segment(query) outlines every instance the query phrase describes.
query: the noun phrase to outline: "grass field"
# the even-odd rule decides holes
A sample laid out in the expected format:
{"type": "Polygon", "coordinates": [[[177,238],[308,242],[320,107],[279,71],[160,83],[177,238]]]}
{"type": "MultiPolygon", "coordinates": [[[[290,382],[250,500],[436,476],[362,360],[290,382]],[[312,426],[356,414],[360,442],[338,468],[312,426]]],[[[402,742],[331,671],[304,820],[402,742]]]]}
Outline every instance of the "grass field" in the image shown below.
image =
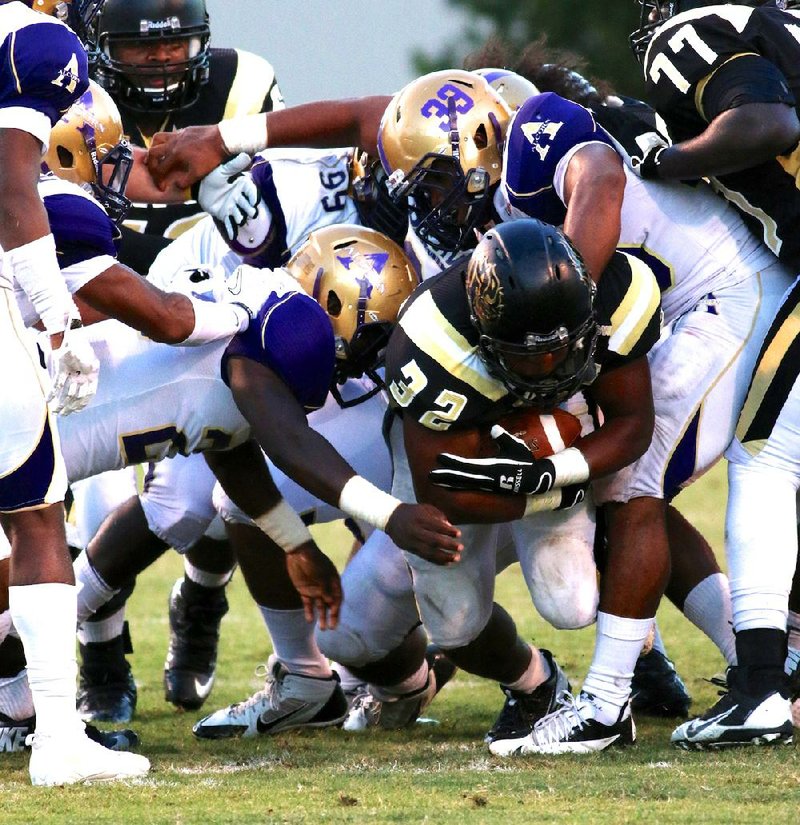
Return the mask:
{"type": "MultiPolygon", "coordinates": [[[[673,722],[639,719],[636,748],[587,756],[501,761],[489,755],[481,739],[502,704],[498,687],[461,673],[442,692],[429,711],[441,724],[416,726],[413,731],[351,734],[339,730],[293,733],[254,740],[203,743],[191,737],[191,723],[202,714],[178,714],[162,699],[161,674],[167,637],[166,597],[181,568],[177,555],[170,555],[141,577],[130,611],[135,648],[132,661],[139,688],[138,731],[154,769],[146,781],[130,786],[101,785],[48,790],[29,787],[24,755],[2,756],[0,775],[1,822],[6,823],[259,823],[264,822],[491,823],[779,823],[797,821],[800,798],[800,760],[794,748],[742,750],[718,754],[691,754],[673,750],[668,743],[673,722]]],[[[252,671],[269,654],[266,636],[239,576],[231,587],[231,610],[224,623],[217,683],[207,704],[210,710],[242,698],[260,686],[252,671]]],[[[555,632],[534,615],[519,574],[511,569],[498,580],[498,599],[515,614],[525,636],[554,651],[576,686],[587,670],[593,646],[593,631],[555,632]]],[[[703,679],[721,670],[724,663],[711,645],[668,604],[659,613],[663,636],[700,712],[716,699],[715,689],[703,679]]],[[[724,475],[719,469],[682,496],[681,507],[720,549],[724,508],[724,475]]],[[[341,533],[330,531],[323,537],[338,560],[345,556],[341,533]]]]}

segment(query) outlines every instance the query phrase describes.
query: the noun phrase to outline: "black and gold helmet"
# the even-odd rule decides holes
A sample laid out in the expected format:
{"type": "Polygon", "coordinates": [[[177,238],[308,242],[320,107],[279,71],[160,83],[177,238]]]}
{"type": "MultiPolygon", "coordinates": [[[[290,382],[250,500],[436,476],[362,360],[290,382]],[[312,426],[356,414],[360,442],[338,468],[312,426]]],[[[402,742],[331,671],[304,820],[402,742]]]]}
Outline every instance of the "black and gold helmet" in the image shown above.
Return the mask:
{"type": "Polygon", "coordinates": [[[132,163],[132,153],[125,139],[119,110],[111,98],[95,81],[90,81],[88,89],[62,116],[52,129],[48,149],[43,162],[47,169],[59,177],[90,189],[96,198],[102,203],[110,217],[118,224],[124,219],[130,204],[124,193],[132,163]]]}
{"type": "Polygon", "coordinates": [[[389,192],[396,198],[408,198],[412,225],[424,243],[432,248],[450,253],[473,244],[475,229],[482,227],[491,213],[491,196],[502,172],[502,146],[512,111],[485,79],[477,74],[461,70],[446,70],[425,75],[407,85],[393,99],[383,115],[379,130],[378,146],[381,162],[389,177],[389,192]]]}
{"type": "Polygon", "coordinates": [[[400,247],[383,234],[363,226],[341,224],[329,226],[311,233],[308,239],[291,258],[286,267],[307,293],[327,311],[333,327],[336,349],[336,380],[339,385],[349,378],[367,375],[380,390],[384,384],[376,372],[383,362],[384,350],[401,308],[419,282],[412,265],[400,247]]]}
{"type": "Polygon", "coordinates": [[[202,85],[208,80],[210,26],[205,0],[106,0],[96,24],[96,59],[92,75],[124,108],[141,113],[165,113],[185,108],[196,102],[202,85]],[[181,53],[175,59],[132,61],[123,59],[117,52],[120,46],[155,46],[175,43],[181,53]]]}
{"type": "Polygon", "coordinates": [[[472,322],[480,334],[479,353],[489,372],[504,384],[510,393],[529,405],[547,409],[558,405],[595,378],[594,354],[599,330],[594,311],[595,287],[579,255],[565,235],[557,228],[533,219],[521,219],[495,226],[485,234],[472,254],[468,265],[465,284],[472,322]],[[538,356],[562,351],[562,355],[555,369],[545,377],[533,379],[522,376],[506,364],[507,356],[538,356]]]}

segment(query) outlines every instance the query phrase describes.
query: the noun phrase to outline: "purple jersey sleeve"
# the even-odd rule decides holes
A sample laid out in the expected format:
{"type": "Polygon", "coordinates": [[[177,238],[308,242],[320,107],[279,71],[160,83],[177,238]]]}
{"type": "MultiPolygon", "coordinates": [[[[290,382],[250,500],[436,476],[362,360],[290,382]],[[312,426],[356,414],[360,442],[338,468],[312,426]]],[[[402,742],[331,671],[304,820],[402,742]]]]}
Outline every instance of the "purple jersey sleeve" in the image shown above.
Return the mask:
{"type": "Polygon", "coordinates": [[[248,358],[264,365],[275,372],[286,384],[300,403],[309,411],[323,406],[333,379],[335,360],[335,345],[330,319],[317,302],[303,293],[291,292],[280,295],[272,293],[246,331],[235,336],[228,345],[222,359],[222,378],[227,382],[227,362],[230,357],[237,356],[248,358]]]}
{"type": "Polygon", "coordinates": [[[56,194],[45,196],[44,201],[59,257],[59,264],[62,269],[101,255],[116,257],[117,252],[115,244],[116,228],[111,220],[99,204],[80,195],[56,194]]]}
{"type": "Polygon", "coordinates": [[[553,93],[546,93],[529,98],[518,110],[509,129],[506,143],[503,178],[507,196],[510,204],[530,216],[554,225],[562,224],[567,210],[553,187],[557,165],[571,148],[585,142],[598,141],[613,147],[612,139],[596,122],[591,112],[578,104],[568,101],[553,93]]]}
{"type": "Polygon", "coordinates": [[[0,47],[0,63],[3,67],[0,77],[0,107],[19,107],[32,109],[46,115],[53,126],[62,114],[84,93],[88,86],[88,70],[86,53],[78,37],[67,27],[49,22],[42,22],[22,27],[8,36],[0,47]]]}

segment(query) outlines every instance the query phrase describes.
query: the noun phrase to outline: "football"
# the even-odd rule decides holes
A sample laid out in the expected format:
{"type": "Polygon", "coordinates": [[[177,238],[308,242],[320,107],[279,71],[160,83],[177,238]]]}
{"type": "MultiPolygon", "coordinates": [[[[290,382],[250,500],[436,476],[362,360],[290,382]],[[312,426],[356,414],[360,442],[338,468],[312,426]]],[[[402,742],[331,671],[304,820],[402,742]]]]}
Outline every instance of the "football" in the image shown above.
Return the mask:
{"type": "Polygon", "coordinates": [[[498,424],[511,434],[523,440],[536,458],[546,458],[574,444],[581,434],[581,423],[576,417],[562,409],[557,408],[549,413],[540,413],[532,409],[523,408],[502,416],[498,421],[480,426],[480,438],[478,448],[478,458],[494,458],[498,453],[497,445],[491,437],[490,432],[494,423],[498,424]]]}

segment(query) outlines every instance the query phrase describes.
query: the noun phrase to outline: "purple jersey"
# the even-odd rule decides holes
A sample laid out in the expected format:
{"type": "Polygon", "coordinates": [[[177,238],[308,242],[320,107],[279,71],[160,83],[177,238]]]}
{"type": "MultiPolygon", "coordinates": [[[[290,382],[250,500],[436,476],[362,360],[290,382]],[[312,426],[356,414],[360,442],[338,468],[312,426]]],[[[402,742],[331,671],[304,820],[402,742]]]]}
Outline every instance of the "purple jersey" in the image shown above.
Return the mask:
{"type": "Polygon", "coordinates": [[[278,290],[271,293],[246,331],[238,334],[229,343],[222,360],[222,374],[227,383],[226,361],[233,356],[245,357],[267,366],[279,376],[306,410],[319,409],[324,403],[334,377],[335,347],[333,331],[328,315],[317,302],[303,293],[294,291],[284,292],[278,290]]]}
{"type": "Polygon", "coordinates": [[[0,74],[0,128],[15,128],[30,132],[47,146],[50,130],[62,114],[84,93],[88,86],[88,70],[86,53],[79,39],[69,28],[53,18],[33,11],[21,3],[11,3],[0,6],[0,64],[4,67],[0,74]]]}

